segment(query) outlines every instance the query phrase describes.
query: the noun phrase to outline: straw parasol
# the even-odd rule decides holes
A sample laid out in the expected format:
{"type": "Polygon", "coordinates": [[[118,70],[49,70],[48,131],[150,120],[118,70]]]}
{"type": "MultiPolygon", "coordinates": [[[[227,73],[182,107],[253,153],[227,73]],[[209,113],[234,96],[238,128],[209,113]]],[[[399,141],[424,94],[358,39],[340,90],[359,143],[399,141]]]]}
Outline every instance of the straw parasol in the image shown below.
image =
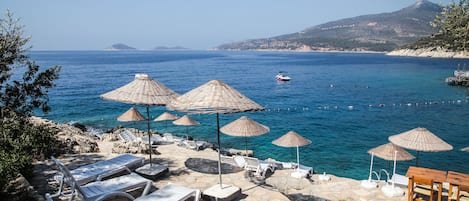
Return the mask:
{"type": "Polygon", "coordinates": [[[146,120],[146,119],[138,110],[133,107],[131,107],[131,108],[117,118],[118,121],[125,122],[139,121],[146,120]]]}
{"type": "Polygon", "coordinates": [[[219,114],[236,113],[240,112],[265,110],[264,108],[239,92],[235,89],[219,80],[212,80],[186,93],[175,99],[167,105],[167,109],[198,114],[216,114],[217,128],[218,156],[218,163],[219,181],[220,189],[222,189],[221,164],[221,153],[220,155],[221,148],[220,135],[219,114]]]}
{"type": "Polygon", "coordinates": [[[397,161],[405,161],[414,159],[415,157],[406,151],[402,148],[391,143],[387,143],[371,149],[367,151],[370,154],[372,154],[378,157],[389,161],[394,160],[395,157],[397,161]],[[395,151],[398,151],[397,155],[396,156],[395,151]]]}
{"type": "Polygon", "coordinates": [[[166,121],[165,126],[167,129],[167,121],[172,121],[178,119],[178,117],[177,116],[167,112],[162,113],[161,115],[154,119],[154,121],[166,121]]]}
{"type": "Polygon", "coordinates": [[[269,132],[270,131],[269,127],[268,127],[257,122],[253,120],[246,116],[243,116],[238,119],[220,128],[220,131],[228,135],[245,137],[245,145],[246,155],[248,154],[247,151],[247,137],[257,136],[262,135],[269,132]]]}
{"type": "Polygon", "coordinates": [[[134,128],[135,126],[135,121],[142,121],[147,119],[138,111],[138,110],[133,107],[131,107],[131,108],[117,118],[118,121],[123,122],[134,122],[134,128]]]}
{"type": "MultiPolygon", "coordinates": [[[[153,79],[146,74],[136,74],[135,79],[131,82],[121,87],[106,93],[102,94],[100,97],[107,100],[126,103],[131,104],[138,104],[146,106],[147,114],[147,120],[149,140],[149,145],[151,151],[151,145],[150,120],[150,115],[149,106],[151,105],[164,106],[173,99],[179,96],[178,94],[173,91],[157,81],[153,79]]],[[[151,152],[150,150],[150,166],[151,164],[151,152]]]]}
{"type": "Polygon", "coordinates": [[[427,152],[433,152],[448,151],[454,149],[451,145],[447,143],[425,128],[419,128],[415,128],[411,130],[395,135],[388,137],[389,141],[396,145],[404,148],[413,150],[417,151],[416,164],[418,167],[418,157],[420,151],[427,152]]]}
{"type": "MultiPolygon", "coordinates": [[[[396,161],[405,161],[414,159],[415,157],[406,151],[402,148],[395,145],[391,143],[387,143],[379,146],[372,149],[368,150],[368,153],[371,154],[372,159],[371,157],[370,173],[368,182],[371,182],[372,169],[373,163],[373,156],[376,156],[385,160],[392,161],[394,161],[393,170],[393,175],[395,174],[396,168],[396,161]]],[[[399,188],[395,188],[394,182],[395,184],[394,178],[392,181],[392,186],[388,189],[382,190],[393,196],[396,195],[400,195],[404,192],[399,188]]]]}
{"type": "Polygon", "coordinates": [[[178,125],[187,126],[186,131],[187,135],[188,133],[188,126],[200,125],[198,124],[200,123],[196,121],[191,118],[189,117],[191,116],[185,115],[184,116],[174,121],[173,120],[173,124],[178,125]]]}
{"type": "Polygon", "coordinates": [[[312,143],[313,142],[303,137],[297,133],[293,131],[289,131],[288,133],[273,141],[271,142],[274,144],[278,146],[287,147],[296,147],[297,149],[297,158],[298,168],[300,168],[299,148],[299,146],[304,146],[312,143]]]}

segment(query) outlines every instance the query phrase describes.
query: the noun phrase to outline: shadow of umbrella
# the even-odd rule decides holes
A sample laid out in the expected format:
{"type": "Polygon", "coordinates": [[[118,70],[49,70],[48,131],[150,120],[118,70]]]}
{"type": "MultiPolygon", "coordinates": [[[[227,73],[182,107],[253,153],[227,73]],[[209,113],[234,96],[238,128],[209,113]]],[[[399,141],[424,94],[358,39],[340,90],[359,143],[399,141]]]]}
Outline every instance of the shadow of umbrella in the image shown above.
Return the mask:
{"type": "Polygon", "coordinates": [[[220,128],[220,131],[228,135],[233,136],[245,137],[245,146],[246,156],[248,156],[247,145],[247,138],[250,137],[262,135],[267,133],[270,131],[269,127],[268,127],[257,122],[253,120],[246,116],[243,116],[238,119],[220,128]]]}
{"type": "Polygon", "coordinates": [[[418,166],[418,159],[420,151],[427,152],[433,152],[448,151],[453,149],[452,145],[450,145],[431,132],[425,128],[416,128],[411,130],[395,135],[388,137],[389,141],[394,144],[403,148],[417,151],[416,166],[418,166]]]}
{"type": "Polygon", "coordinates": [[[161,115],[154,119],[154,121],[165,121],[165,129],[167,129],[167,121],[172,121],[178,119],[178,117],[177,116],[167,112],[162,113],[161,115]]]}
{"type": "Polygon", "coordinates": [[[193,126],[201,124],[200,123],[194,120],[187,115],[184,115],[184,116],[174,121],[173,120],[173,124],[177,125],[186,126],[186,132],[187,136],[189,135],[188,128],[189,126],[193,126]]]}
{"type": "Polygon", "coordinates": [[[224,189],[222,182],[221,169],[221,152],[220,131],[219,114],[236,113],[240,112],[264,110],[265,109],[230,86],[218,80],[212,80],[184,94],[170,102],[166,107],[170,110],[174,110],[196,114],[216,114],[217,130],[218,157],[219,175],[219,190],[224,189]]]}
{"type": "MultiPolygon", "coordinates": [[[[197,172],[209,174],[218,174],[218,162],[215,160],[206,159],[200,158],[190,158],[185,161],[185,166],[190,169],[197,172]]],[[[221,166],[222,174],[227,174],[239,172],[245,169],[228,164],[224,163],[223,162],[221,166]]]]}
{"type": "Polygon", "coordinates": [[[178,94],[173,91],[162,84],[153,79],[146,74],[136,74],[135,79],[131,82],[123,86],[109,92],[99,95],[102,99],[130,104],[145,105],[147,112],[147,121],[148,141],[150,153],[149,155],[150,159],[150,167],[152,163],[151,160],[152,156],[150,124],[150,111],[149,109],[150,105],[163,106],[165,105],[175,98],[179,96],[178,94]]]}

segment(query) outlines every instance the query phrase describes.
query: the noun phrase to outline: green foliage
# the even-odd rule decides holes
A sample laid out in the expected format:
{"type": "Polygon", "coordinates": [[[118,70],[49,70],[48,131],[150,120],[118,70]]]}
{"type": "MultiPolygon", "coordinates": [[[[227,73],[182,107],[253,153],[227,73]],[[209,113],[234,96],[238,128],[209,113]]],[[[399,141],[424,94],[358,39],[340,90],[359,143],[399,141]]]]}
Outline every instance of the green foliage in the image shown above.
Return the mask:
{"type": "Polygon", "coordinates": [[[441,47],[448,50],[457,51],[464,51],[468,48],[469,42],[468,38],[469,26],[469,0],[461,0],[457,3],[453,1],[450,5],[443,8],[443,12],[436,16],[435,20],[432,22],[432,26],[436,27],[439,31],[434,35],[420,40],[413,44],[403,47],[413,49],[435,47],[441,47]]]}
{"type": "Polygon", "coordinates": [[[58,145],[57,140],[55,136],[56,132],[47,127],[34,125],[30,123],[29,118],[37,108],[45,112],[49,111],[48,98],[48,89],[54,87],[54,80],[58,79],[60,66],[57,66],[41,71],[39,66],[32,61],[26,53],[30,48],[24,46],[29,42],[30,38],[23,38],[23,26],[18,25],[18,20],[14,20],[12,14],[7,10],[6,19],[0,19],[0,188],[1,192],[5,192],[5,188],[9,181],[14,178],[20,173],[27,177],[32,175],[32,163],[33,159],[44,159],[57,151],[58,145]],[[21,71],[22,75],[12,76],[21,71]],[[19,77],[19,79],[13,79],[13,77],[19,77]]]}

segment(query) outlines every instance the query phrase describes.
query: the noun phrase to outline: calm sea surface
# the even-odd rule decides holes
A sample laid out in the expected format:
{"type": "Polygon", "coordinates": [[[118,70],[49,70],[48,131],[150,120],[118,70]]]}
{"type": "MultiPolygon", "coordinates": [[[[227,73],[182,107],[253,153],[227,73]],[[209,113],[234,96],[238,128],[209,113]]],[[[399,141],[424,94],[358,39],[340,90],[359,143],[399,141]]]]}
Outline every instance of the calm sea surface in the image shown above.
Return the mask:
{"type": "MultiPolygon", "coordinates": [[[[377,54],[309,53],[233,52],[205,51],[36,51],[30,54],[43,68],[62,64],[61,78],[57,81],[57,87],[50,91],[52,113],[36,115],[60,122],[79,122],[94,128],[105,129],[121,125],[132,127],[133,123],[121,123],[115,119],[133,105],[101,100],[99,95],[124,85],[132,81],[135,73],[145,73],[177,92],[182,94],[211,80],[216,79],[223,81],[266,108],[266,111],[220,115],[220,122],[222,126],[244,115],[270,127],[271,133],[248,139],[248,148],[255,150],[255,156],[263,159],[270,158],[285,161],[296,161],[295,149],[275,146],[270,142],[292,130],[311,140],[312,144],[300,148],[301,163],[315,168],[317,172],[325,172],[357,179],[367,179],[370,156],[368,150],[388,142],[388,137],[418,127],[425,127],[453,146],[453,151],[434,153],[420,153],[419,165],[426,167],[469,173],[469,153],[459,150],[469,145],[469,107],[466,88],[446,86],[444,79],[452,74],[458,64],[469,63],[469,60],[393,57],[377,54]],[[293,80],[285,83],[277,82],[274,77],[279,70],[287,71],[293,80]]],[[[192,115],[201,125],[189,128],[189,134],[195,138],[201,138],[216,142],[216,115],[192,115]]],[[[152,122],[152,128],[164,132],[170,132],[183,135],[187,128],[159,122],[152,122]]],[[[222,146],[244,149],[244,138],[222,135],[222,146]]],[[[414,161],[398,162],[397,173],[404,174],[409,165],[415,165],[414,161]]],[[[388,160],[376,159],[374,169],[389,168],[388,160]]],[[[151,115],[153,119],[165,111],[165,107],[151,107],[151,115]]],[[[137,122],[136,127],[145,129],[145,122],[137,122]]],[[[137,106],[144,115],[145,107],[137,106]]],[[[408,151],[416,156],[416,151],[408,151]]]]}

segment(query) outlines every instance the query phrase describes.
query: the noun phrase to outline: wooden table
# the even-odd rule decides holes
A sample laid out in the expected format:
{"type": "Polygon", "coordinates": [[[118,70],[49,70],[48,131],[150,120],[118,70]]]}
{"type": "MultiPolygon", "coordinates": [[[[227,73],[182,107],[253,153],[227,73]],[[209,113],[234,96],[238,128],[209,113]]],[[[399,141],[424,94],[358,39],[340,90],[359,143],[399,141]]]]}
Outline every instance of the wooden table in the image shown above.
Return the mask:
{"type": "Polygon", "coordinates": [[[442,182],[446,182],[446,171],[437,170],[433,169],[425,168],[420,167],[410,166],[405,176],[409,178],[408,189],[408,199],[409,201],[413,200],[413,196],[414,180],[413,178],[418,178],[432,180],[436,183],[438,183],[438,201],[441,201],[442,189],[442,182]]]}
{"type": "Polygon", "coordinates": [[[469,174],[459,173],[460,172],[449,171],[447,177],[447,182],[450,184],[448,192],[448,201],[451,201],[453,185],[458,186],[457,197],[457,199],[455,200],[459,201],[460,192],[461,188],[468,189],[469,189],[469,174]]]}

